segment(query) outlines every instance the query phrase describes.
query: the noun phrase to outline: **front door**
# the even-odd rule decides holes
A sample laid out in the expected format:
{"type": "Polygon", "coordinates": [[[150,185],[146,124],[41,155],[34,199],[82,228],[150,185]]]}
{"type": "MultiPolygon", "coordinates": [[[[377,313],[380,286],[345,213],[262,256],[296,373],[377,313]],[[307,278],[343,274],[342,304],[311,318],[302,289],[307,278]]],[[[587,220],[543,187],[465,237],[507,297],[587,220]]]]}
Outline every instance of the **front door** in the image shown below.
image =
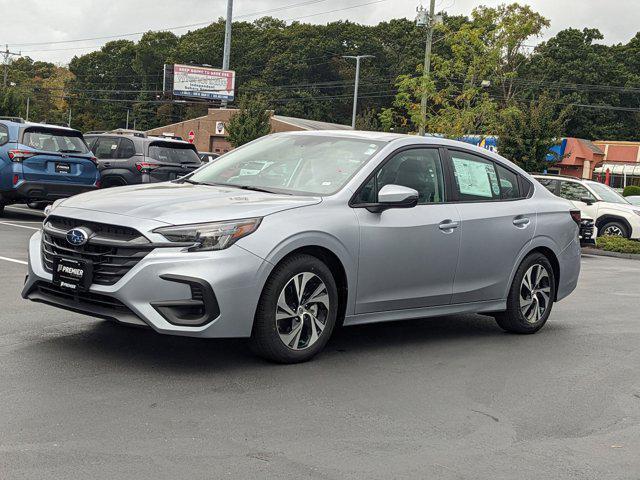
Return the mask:
{"type": "Polygon", "coordinates": [[[373,213],[364,208],[355,208],[360,227],[360,244],[356,308],[357,314],[442,305],[450,304],[460,241],[460,220],[454,205],[445,203],[446,195],[442,161],[438,149],[416,148],[402,151],[390,158],[363,187],[359,192],[356,203],[376,203],[377,193],[385,185],[392,184],[405,186],[417,190],[419,194],[419,203],[416,207],[407,209],[390,209],[380,213],[373,213]]]}

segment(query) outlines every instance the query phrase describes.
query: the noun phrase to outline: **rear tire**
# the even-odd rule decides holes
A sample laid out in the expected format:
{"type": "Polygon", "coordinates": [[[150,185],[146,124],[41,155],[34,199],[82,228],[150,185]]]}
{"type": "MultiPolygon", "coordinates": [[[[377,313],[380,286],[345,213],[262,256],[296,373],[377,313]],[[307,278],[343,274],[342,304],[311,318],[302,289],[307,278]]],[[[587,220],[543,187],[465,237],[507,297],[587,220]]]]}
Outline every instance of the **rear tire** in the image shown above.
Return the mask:
{"type": "Polygon", "coordinates": [[[496,314],[495,318],[499,326],[507,332],[521,334],[533,334],[540,330],[545,324],[551,313],[556,293],[555,274],[549,259],[541,253],[532,253],[523,260],[516,273],[507,298],[507,310],[496,314]]]}
{"type": "Polygon", "coordinates": [[[106,188],[125,186],[127,184],[122,179],[118,178],[114,178],[106,177],[108,178],[102,180],[101,184],[101,188],[105,189],[106,188]]]}
{"type": "Polygon", "coordinates": [[[303,254],[297,254],[286,259],[276,267],[267,281],[261,295],[255,316],[253,329],[249,344],[254,353],[270,361],[289,364],[303,362],[311,359],[321,351],[329,340],[336,323],[338,307],[338,293],[336,283],[331,271],[326,264],[314,256],[303,254]]]}
{"type": "Polygon", "coordinates": [[[44,210],[48,204],[48,202],[38,201],[33,201],[35,202],[31,202],[27,203],[27,205],[30,209],[37,210],[44,210]]]}
{"type": "Polygon", "coordinates": [[[622,222],[616,221],[607,221],[599,230],[599,236],[614,236],[623,237],[628,239],[630,235],[626,226],[622,222]]]}
{"type": "Polygon", "coordinates": [[[6,204],[0,203],[0,217],[2,217],[4,213],[5,205],[6,204]]]}

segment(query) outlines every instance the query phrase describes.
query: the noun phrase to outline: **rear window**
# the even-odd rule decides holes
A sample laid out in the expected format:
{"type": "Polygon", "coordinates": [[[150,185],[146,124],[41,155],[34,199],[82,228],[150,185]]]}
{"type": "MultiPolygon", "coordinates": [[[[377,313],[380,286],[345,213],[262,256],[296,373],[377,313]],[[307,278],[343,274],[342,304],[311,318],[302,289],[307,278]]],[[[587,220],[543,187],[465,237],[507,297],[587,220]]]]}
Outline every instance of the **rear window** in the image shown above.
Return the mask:
{"type": "Polygon", "coordinates": [[[8,130],[6,126],[2,124],[0,124],[0,145],[5,145],[8,141],[8,130]]]}
{"type": "Polygon", "coordinates": [[[161,162],[180,164],[187,163],[200,163],[200,159],[194,148],[190,145],[186,145],[167,143],[153,143],[149,145],[148,157],[161,162]]]}
{"type": "Polygon", "coordinates": [[[89,151],[80,133],[71,132],[59,130],[42,128],[29,128],[23,132],[22,144],[40,151],[67,153],[79,153],[84,154],[89,152],[89,151]]]}

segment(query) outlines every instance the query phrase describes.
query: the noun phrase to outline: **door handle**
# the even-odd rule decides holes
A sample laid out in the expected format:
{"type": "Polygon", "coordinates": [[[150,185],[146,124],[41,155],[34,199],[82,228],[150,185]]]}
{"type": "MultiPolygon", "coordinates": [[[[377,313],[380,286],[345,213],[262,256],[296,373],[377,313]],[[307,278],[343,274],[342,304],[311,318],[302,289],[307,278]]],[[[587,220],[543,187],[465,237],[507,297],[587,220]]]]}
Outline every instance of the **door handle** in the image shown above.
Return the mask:
{"type": "Polygon", "coordinates": [[[518,217],[513,220],[513,224],[517,227],[525,227],[529,225],[530,221],[531,220],[527,217],[518,217]]]}
{"type": "Polygon", "coordinates": [[[446,232],[450,232],[454,229],[458,228],[459,226],[459,222],[450,220],[445,220],[439,224],[438,228],[442,231],[446,232]]]}

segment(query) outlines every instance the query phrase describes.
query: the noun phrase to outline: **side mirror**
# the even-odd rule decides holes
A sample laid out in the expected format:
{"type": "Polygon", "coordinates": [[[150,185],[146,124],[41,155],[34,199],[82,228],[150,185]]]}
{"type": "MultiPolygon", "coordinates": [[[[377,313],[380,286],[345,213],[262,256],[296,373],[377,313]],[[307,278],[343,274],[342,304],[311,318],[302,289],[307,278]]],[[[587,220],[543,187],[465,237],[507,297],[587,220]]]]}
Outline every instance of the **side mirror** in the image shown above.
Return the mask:
{"type": "Polygon", "coordinates": [[[591,205],[595,203],[596,201],[594,198],[590,197],[583,197],[579,200],[582,202],[588,205],[591,205]]]}
{"type": "Polygon", "coordinates": [[[378,194],[378,203],[375,205],[368,208],[370,212],[379,213],[387,209],[400,208],[413,208],[418,204],[419,194],[416,190],[406,187],[398,185],[389,184],[382,187],[378,194]]]}

